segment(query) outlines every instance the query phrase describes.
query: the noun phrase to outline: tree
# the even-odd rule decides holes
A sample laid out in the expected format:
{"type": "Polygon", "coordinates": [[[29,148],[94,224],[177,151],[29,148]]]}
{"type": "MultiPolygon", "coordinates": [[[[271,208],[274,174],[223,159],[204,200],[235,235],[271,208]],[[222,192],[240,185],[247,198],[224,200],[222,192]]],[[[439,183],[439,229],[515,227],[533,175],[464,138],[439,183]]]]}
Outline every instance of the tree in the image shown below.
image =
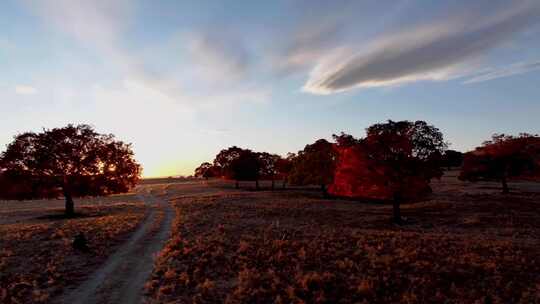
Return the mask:
{"type": "Polygon", "coordinates": [[[259,190],[259,181],[261,170],[261,164],[258,153],[254,152],[250,150],[246,149],[241,152],[238,157],[232,161],[231,166],[232,178],[238,181],[255,181],[256,189],[259,190]]]}
{"type": "Polygon", "coordinates": [[[351,147],[357,145],[361,143],[361,140],[356,138],[352,135],[341,132],[341,134],[339,135],[333,134],[332,136],[337,146],[342,147],[351,147]]]}
{"type": "Polygon", "coordinates": [[[446,150],[442,157],[442,164],[450,170],[451,167],[458,167],[462,165],[463,159],[463,153],[458,151],[452,150],[446,150]]]}
{"type": "Polygon", "coordinates": [[[299,151],[293,162],[291,171],[289,175],[289,180],[292,184],[305,185],[320,185],[324,195],[327,196],[327,185],[333,182],[336,157],[336,153],[331,143],[324,139],[318,139],[315,143],[305,146],[304,150],[299,151]]]}
{"type": "Polygon", "coordinates": [[[23,193],[15,193],[15,196],[25,196],[25,198],[48,198],[63,195],[65,199],[65,212],[67,216],[74,216],[74,197],[107,195],[117,193],[127,192],[138,182],[141,171],[140,165],[135,161],[131,146],[115,139],[113,135],[98,134],[88,125],[70,125],[62,128],[46,129],[39,133],[28,132],[15,136],[14,140],[0,156],[0,167],[4,177],[9,180],[10,184],[20,189],[23,193]]]}
{"type": "Polygon", "coordinates": [[[207,180],[212,177],[214,177],[218,175],[218,168],[217,168],[212,164],[208,162],[203,162],[200,166],[195,169],[195,171],[194,176],[200,178],[204,178],[207,180]]]}
{"type": "MultiPolygon", "coordinates": [[[[213,162],[214,166],[220,169],[220,176],[227,179],[233,179],[232,176],[233,176],[232,165],[233,161],[238,158],[243,151],[243,149],[236,146],[233,146],[226,149],[221,150],[216,156],[213,162]]],[[[238,188],[238,183],[236,183],[236,188],[238,188]]]]}
{"type": "Polygon", "coordinates": [[[18,200],[33,199],[31,198],[37,195],[34,194],[34,188],[31,183],[32,181],[30,178],[23,176],[18,175],[11,172],[10,173],[0,170],[0,198],[4,199],[13,200],[18,200]]]}
{"type": "Polygon", "coordinates": [[[271,179],[271,189],[274,190],[275,186],[275,179],[278,173],[278,168],[277,166],[281,158],[279,155],[267,153],[268,152],[262,152],[257,154],[260,166],[260,171],[259,175],[264,179],[271,179]]]}
{"type": "Polygon", "coordinates": [[[278,178],[282,180],[282,188],[285,189],[291,170],[292,170],[293,162],[296,156],[294,153],[288,153],[286,158],[279,158],[276,163],[276,169],[278,178]]]}
{"type": "Polygon", "coordinates": [[[363,142],[363,147],[375,166],[384,169],[387,187],[393,192],[393,218],[396,223],[402,223],[400,212],[400,205],[407,187],[409,186],[407,182],[412,177],[420,177],[428,181],[434,177],[440,177],[442,173],[440,166],[440,158],[447,146],[443,139],[442,133],[436,128],[423,121],[412,122],[408,121],[400,121],[396,122],[389,120],[388,122],[373,125],[366,129],[367,135],[363,142]]]}
{"type": "Polygon", "coordinates": [[[214,161],[214,166],[221,168],[221,173],[224,178],[235,180],[235,187],[239,189],[239,181],[248,180],[254,180],[256,183],[257,190],[260,187],[258,182],[260,175],[260,168],[261,166],[258,154],[250,150],[234,146],[219,152],[214,161]]]}
{"type": "Polygon", "coordinates": [[[473,151],[465,154],[462,169],[460,173],[459,179],[473,182],[482,179],[500,181],[502,186],[502,192],[506,194],[509,190],[507,182],[511,178],[538,178],[540,166],[540,136],[523,133],[516,137],[502,134],[497,134],[493,135],[492,140],[484,142],[482,146],[478,147],[473,151]]]}

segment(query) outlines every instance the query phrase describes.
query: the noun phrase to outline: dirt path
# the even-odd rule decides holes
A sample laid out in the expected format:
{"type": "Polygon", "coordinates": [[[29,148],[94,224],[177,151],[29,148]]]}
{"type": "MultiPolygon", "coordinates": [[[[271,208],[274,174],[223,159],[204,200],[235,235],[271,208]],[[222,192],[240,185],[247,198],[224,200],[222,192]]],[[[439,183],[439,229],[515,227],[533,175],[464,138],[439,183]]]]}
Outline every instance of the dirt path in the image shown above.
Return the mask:
{"type": "Polygon", "coordinates": [[[124,244],[98,269],[84,282],[75,289],[67,290],[64,296],[60,298],[58,302],[71,304],[80,303],[142,303],[144,298],[143,291],[145,282],[153,270],[154,256],[163,247],[169,236],[174,215],[174,210],[170,206],[168,202],[151,194],[143,189],[138,196],[150,207],[148,216],[140,226],[124,244]]]}

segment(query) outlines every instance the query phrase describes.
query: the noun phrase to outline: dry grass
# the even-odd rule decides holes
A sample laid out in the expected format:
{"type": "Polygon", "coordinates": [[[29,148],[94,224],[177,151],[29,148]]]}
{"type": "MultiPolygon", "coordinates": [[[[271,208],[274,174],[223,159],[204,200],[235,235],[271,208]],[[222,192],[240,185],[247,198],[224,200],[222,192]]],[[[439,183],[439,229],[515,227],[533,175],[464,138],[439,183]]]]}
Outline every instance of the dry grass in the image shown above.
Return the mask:
{"type": "Polygon", "coordinates": [[[479,303],[540,303],[540,221],[539,194],[517,189],[531,185],[515,184],[515,194],[504,196],[500,194],[496,184],[463,184],[448,176],[440,182],[434,183],[435,193],[428,201],[403,206],[403,214],[411,219],[412,224],[402,227],[395,226],[389,222],[391,207],[347,201],[321,199],[317,193],[296,191],[228,193],[204,197],[178,197],[175,201],[177,216],[172,237],[159,256],[151,279],[147,284],[147,290],[153,302],[200,303],[479,303]]]}
{"type": "MultiPolygon", "coordinates": [[[[35,220],[40,217],[44,217],[57,214],[59,215],[64,212],[65,204],[64,199],[53,199],[45,200],[8,201],[0,200],[0,224],[15,223],[27,223],[35,220]]],[[[75,211],[79,213],[79,208],[84,207],[106,207],[112,204],[131,202],[136,203],[140,201],[136,193],[132,192],[123,194],[113,195],[105,197],[95,197],[75,198],[75,211]]]]}
{"type": "Polygon", "coordinates": [[[145,216],[145,207],[132,196],[120,196],[98,200],[84,200],[77,202],[77,209],[83,216],[67,220],[57,216],[62,210],[59,202],[49,201],[17,202],[4,202],[0,212],[2,216],[0,224],[0,303],[46,303],[68,286],[73,286],[84,279],[115,250],[115,246],[127,238],[145,216]],[[72,247],[72,238],[80,232],[84,233],[88,239],[90,250],[86,252],[75,251],[72,247]]]}

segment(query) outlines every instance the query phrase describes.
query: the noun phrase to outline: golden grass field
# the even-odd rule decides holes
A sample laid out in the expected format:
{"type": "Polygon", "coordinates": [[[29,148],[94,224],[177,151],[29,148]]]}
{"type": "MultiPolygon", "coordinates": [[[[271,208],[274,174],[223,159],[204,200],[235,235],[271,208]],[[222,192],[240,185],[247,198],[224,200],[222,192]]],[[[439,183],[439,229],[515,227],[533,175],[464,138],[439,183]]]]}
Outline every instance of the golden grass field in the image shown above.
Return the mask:
{"type": "MultiPolygon", "coordinates": [[[[397,226],[391,223],[391,205],[324,198],[316,189],[300,188],[269,191],[269,183],[261,183],[266,190],[254,192],[252,183],[243,183],[238,191],[232,183],[220,181],[189,181],[172,179],[144,182],[137,190],[170,201],[176,214],[170,238],[157,256],[151,276],[145,285],[146,299],[149,303],[478,303],[540,303],[540,184],[524,182],[510,183],[512,194],[504,196],[495,182],[468,183],[457,181],[456,172],[449,172],[441,180],[432,182],[434,193],[423,201],[402,205],[402,214],[409,219],[409,225],[397,226]]],[[[86,216],[68,220],[49,216],[62,213],[63,201],[0,202],[0,303],[53,302],[67,287],[79,284],[104,262],[143,220],[148,210],[135,193],[104,198],[79,199],[75,207],[86,216]],[[83,231],[90,236],[91,253],[76,253],[71,248],[71,240],[77,231],[83,231]]]]}
{"type": "Polygon", "coordinates": [[[426,201],[403,206],[403,213],[412,224],[400,227],[390,223],[391,206],[324,199],[316,192],[299,190],[228,193],[195,197],[179,196],[172,200],[177,214],[171,239],[159,255],[152,277],[145,287],[154,303],[443,303],[538,303],[540,299],[540,192],[537,184],[512,183],[514,194],[502,196],[497,184],[484,182],[475,184],[463,183],[457,180],[453,172],[433,184],[434,194],[426,201]]]}
{"type": "Polygon", "coordinates": [[[55,297],[61,294],[66,287],[75,285],[83,281],[91,271],[101,264],[115,250],[115,246],[123,242],[145,216],[145,208],[133,193],[103,198],[89,198],[81,199],[76,202],[76,211],[84,215],[68,220],[62,218],[63,206],[64,202],[59,200],[19,201],[0,202],[0,303],[48,303],[55,297]],[[89,240],[90,252],[78,252],[72,249],[72,238],[82,231],[89,240]]]}

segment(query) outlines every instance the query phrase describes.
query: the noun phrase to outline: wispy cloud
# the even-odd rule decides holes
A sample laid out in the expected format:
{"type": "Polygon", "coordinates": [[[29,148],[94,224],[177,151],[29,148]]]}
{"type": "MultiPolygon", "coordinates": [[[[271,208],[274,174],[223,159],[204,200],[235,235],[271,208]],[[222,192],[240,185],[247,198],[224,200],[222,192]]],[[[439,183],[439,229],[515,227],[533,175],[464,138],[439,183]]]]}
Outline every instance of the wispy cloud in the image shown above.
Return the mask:
{"type": "Polygon", "coordinates": [[[302,90],[316,94],[328,94],[357,88],[390,86],[424,80],[444,80],[462,76],[467,71],[469,63],[477,59],[488,51],[501,45],[528,26],[539,21],[540,5],[537,1],[523,1],[518,3],[514,3],[495,13],[483,15],[473,14],[465,14],[434,23],[408,29],[389,35],[377,40],[362,50],[354,47],[344,47],[322,58],[312,72],[302,90]]]}
{"type": "MultiPolygon", "coordinates": [[[[109,1],[105,0],[88,1],[80,0],[23,0],[33,13],[41,17],[46,25],[50,25],[84,45],[95,49],[109,68],[119,70],[118,84],[125,79],[132,79],[176,102],[195,107],[220,102],[228,104],[234,100],[268,100],[268,80],[277,79],[285,73],[310,71],[302,90],[316,94],[328,94],[357,88],[394,86],[422,80],[437,81],[467,76],[473,77],[465,82],[471,83],[513,75],[536,69],[535,65],[530,66],[520,65],[477,73],[473,65],[489,51],[508,42],[518,33],[539,20],[540,4],[534,0],[513,1],[505,5],[491,7],[488,1],[482,14],[473,11],[451,14],[448,18],[413,26],[401,26],[398,31],[384,30],[376,40],[370,38],[378,32],[365,30],[367,24],[377,28],[403,10],[409,0],[399,1],[385,7],[384,11],[372,1],[369,8],[362,9],[368,2],[342,1],[337,4],[324,1],[306,1],[288,12],[288,22],[276,32],[268,31],[272,43],[263,51],[250,41],[250,49],[239,34],[225,29],[223,24],[212,24],[204,28],[191,28],[174,47],[188,52],[172,56],[165,69],[158,61],[153,70],[155,58],[142,56],[127,45],[123,40],[137,16],[133,2],[128,0],[109,1]],[[272,59],[254,51],[273,53],[272,59]],[[376,9],[380,17],[373,18],[370,9],[376,9]]],[[[163,45],[144,45],[148,49],[172,47],[163,45]]],[[[168,56],[175,53],[168,49],[168,56]]]]}
{"type": "Polygon", "coordinates": [[[334,19],[332,20],[319,20],[316,24],[314,21],[303,24],[296,28],[288,40],[285,47],[273,61],[277,70],[282,73],[289,73],[298,71],[307,67],[315,61],[319,59],[324,53],[333,48],[339,38],[343,25],[334,19]]]}
{"type": "Polygon", "coordinates": [[[526,62],[516,63],[508,66],[496,68],[489,69],[463,82],[467,84],[482,82],[500,78],[508,77],[516,75],[528,73],[536,70],[540,70],[540,61],[533,62],[526,62]]]}
{"type": "Polygon", "coordinates": [[[101,51],[114,52],[119,41],[119,37],[128,26],[134,12],[132,3],[128,0],[119,0],[115,1],[103,0],[88,1],[82,0],[43,0],[39,1],[23,0],[27,8],[36,15],[44,20],[47,25],[50,25],[61,31],[66,33],[85,45],[99,48],[101,51]]]}
{"type": "Polygon", "coordinates": [[[224,32],[218,33],[203,33],[191,33],[189,40],[189,50],[190,54],[193,59],[196,66],[205,76],[211,80],[217,80],[226,82],[229,80],[238,80],[245,76],[250,66],[251,56],[249,52],[242,41],[233,35],[228,35],[224,32]]]}
{"type": "MultiPolygon", "coordinates": [[[[226,83],[226,80],[241,80],[249,68],[250,55],[240,40],[233,35],[226,35],[225,31],[215,33],[200,31],[186,36],[187,40],[181,42],[188,45],[190,60],[186,61],[170,62],[167,70],[153,69],[152,59],[139,56],[140,54],[127,47],[123,39],[137,13],[132,1],[126,0],[113,1],[105,0],[88,1],[80,0],[52,0],[34,1],[26,0],[26,6],[55,29],[68,35],[83,45],[90,47],[97,51],[109,68],[118,71],[120,76],[117,86],[125,87],[127,83],[136,83],[139,89],[154,93],[152,103],[160,103],[166,107],[177,104],[181,107],[188,106],[193,109],[217,106],[220,102],[226,105],[241,102],[259,102],[267,100],[267,90],[250,83],[240,86],[213,87],[211,83],[226,83]],[[194,87],[201,87],[201,83],[207,85],[205,93],[196,93],[194,87]],[[209,79],[195,79],[197,72],[209,79]],[[193,85],[192,80],[202,81],[193,85]],[[186,71],[191,75],[186,77],[186,71]]],[[[151,49],[160,49],[165,47],[176,48],[178,44],[162,46],[144,46],[151,49]]],[[[133,87],[125,93],[132,96],[133,87]]]]}
{"type": "Polygon", "coordinates": [[[14,89],[16,94],[23,95],[33,95],[37,93],[37,89],[31,86],[27,85],[16,85],[14,89]]]}
{"type": "Polygon", "coordinates": [[[397,0],[390,3],[384,3],[384,9],[375,1],[356,1],[338,0],[334,1],[306,0],[290,2],[290,7],[287,11],[292,22],[287,28],[283,29],[271,40],[275,42],[276,49],[272,57],[272,67],[280,74],[289,74],[307,70],[332,50],[351,40],[356,42],[361,35],[365,40],[365,35],[378,30],[407,6],[409,0],[397,0]]]}

